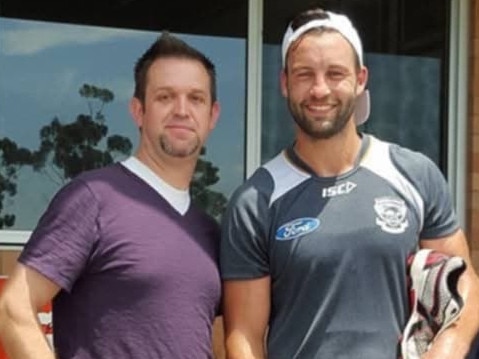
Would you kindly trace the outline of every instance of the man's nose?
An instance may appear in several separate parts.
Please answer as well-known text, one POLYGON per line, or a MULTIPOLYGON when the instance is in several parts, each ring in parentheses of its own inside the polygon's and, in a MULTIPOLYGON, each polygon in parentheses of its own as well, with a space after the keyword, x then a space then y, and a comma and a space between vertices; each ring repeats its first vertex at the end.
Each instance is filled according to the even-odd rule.
POLYGON ((310 94, 316 97, 322 97, 326 95, 330 94, 331 90, 325 77, 321 75, 317 75, 314 79, 314 83, 313 81, 310 91, 310 94))
POLYGON ((188 114, 188 105, 187 98, 184 96, 178 96, 175 101, 174 111, 176 115, 183 117, 187 116, 188 114))

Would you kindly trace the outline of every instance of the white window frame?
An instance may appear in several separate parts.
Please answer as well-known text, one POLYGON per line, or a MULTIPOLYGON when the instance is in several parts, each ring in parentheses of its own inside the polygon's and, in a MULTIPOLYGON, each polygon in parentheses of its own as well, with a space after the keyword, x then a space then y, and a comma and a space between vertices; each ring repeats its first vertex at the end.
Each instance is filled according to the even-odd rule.
POLYGON ((459 222, 465 229, 467 210, 467 141, 468 113, 468 87, 469 65, 470 43, 469 22, 470 0, 451 0, 450 29, 450 49, 449 54, 450 62, 449 69, 448 114, 448 147, 447 168, 448 182, 450 186, 453 200, 453 204, 456 210, 459 222))

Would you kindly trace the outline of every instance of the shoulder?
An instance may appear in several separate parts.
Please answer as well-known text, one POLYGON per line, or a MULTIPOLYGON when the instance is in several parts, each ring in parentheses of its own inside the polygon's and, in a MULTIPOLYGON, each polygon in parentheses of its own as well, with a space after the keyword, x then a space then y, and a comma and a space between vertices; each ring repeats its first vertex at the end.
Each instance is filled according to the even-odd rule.
POLYGON ((369 159, 369 164, 373 167, 381 166, 385 167, 389 165, 404 176, 410 180, 417 181, 423 181, 429 179, 427 178, 444 177, 443 176, 438 166, 428 157, 422 153, 402 146, 398 144, 380 140, 370 135, 371 141, 369 159))
POLYGON ((400 167, 410 171, 419 171, 419 172, 433 168, 437 168, 437 165, 428 157, 424 154, 420 152, 409 149, 401 146, 397 144, 391 143, 390 146, 390 153, 392 161, 400 167))
POLYGON ((63 204, 69 206, 84 204, 86 206, 90 206, 90 209, 101 201, 101 198, 108 198, 109 194, 113 193, 116 187, 111 184, 124 181, 121 173, 125 173, 119 164, 115 164, 102 168, 86 171, 79 174, 58 190, 52 199, 51 204, 59 205, 63 204))
POLYGON ((439 168, 433 161, 423 154, 403 147, 396 144, 380 141, 372 137, 369 152, 365 157, 362 166, 389 183, 400 194, 417 208, 420 220, 428 228, 422 233, 422 237, 431 237, 431 233, 437 234, 437 219, 451 227, 455 226, 454 217, 449 190, 446 180, 439 168))
POLYGON ((390 153, 392 162, 399 172, 411 182, 423 193, 429 192, 430 194, 435 189, 445 189, 446 183, 446 179, 438 166, 428 157, 422 153, 405 148, 396 144, 391 144, 390 153))
POLYGON ((73 186, 83 186, 95 193, 100 193, 104 192, 108 193, 120 190, 124 192, 132 189, 131 185, 135 180, 136 176, 119 163, 115 163, 107 166, 82 172, 82 173, 72 179, 71 184, 73 186))
POLYGON ((305 172, 295 165, 288 157, 285 151, 283 151, 256 170, 253 174, 235 193, 232 198, 233 201, 245 201, 253 203, 263 203, 268 206, 304 182, 311 178, 310 174, 305 172))
POLYGON ((113 178, 117 178, 121 174, 126 174, 126 169, 119 163, 115 163, 104 167, 88 170, 81 173, 72 180, 74 181, 78 181, 86 183, 92 183, 103 180, 107 179, 109 180, 113 178))
POLYGON ((274 189, 274 179, 271 173, 264 167, 266 166, 262 166, 257 169, 254 172, 249 178, 234 191, 229 203, 243 203, 251 201, 256 199, 260 197, 264 199, 268 198, 271 194, 274 189))

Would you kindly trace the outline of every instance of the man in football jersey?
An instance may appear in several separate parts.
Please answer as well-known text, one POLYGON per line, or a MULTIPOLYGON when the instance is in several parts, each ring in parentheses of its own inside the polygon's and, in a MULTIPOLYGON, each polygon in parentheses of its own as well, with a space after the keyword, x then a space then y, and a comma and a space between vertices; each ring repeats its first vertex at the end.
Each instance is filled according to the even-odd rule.
POLYGON ((299 14, 289 25, 282 43, 283 70, 281 74, 281 88, 295 122, 295 138, 293 144, 257 170, 233 195, 224 218, 220 259, 224 288, 224 311, 226 347, 229 359, 303 359, 391 359, 399 357, 400 337, 409 315, 407 280, 407 257, 419 248, 429 248, 465 259, 468 268, 459 281, 460 291, 465 301, 461 317, 437 338, 423 359, 465 358, 479 325, 479 290, 477 277, 473 270, 466 241, 455 216, 446 182, 436 165, 423 155, 358 131, 357 126, 365 121, 369 115, 368 72, 364 64, 361 40, 347 16, 316 9, 299 14))

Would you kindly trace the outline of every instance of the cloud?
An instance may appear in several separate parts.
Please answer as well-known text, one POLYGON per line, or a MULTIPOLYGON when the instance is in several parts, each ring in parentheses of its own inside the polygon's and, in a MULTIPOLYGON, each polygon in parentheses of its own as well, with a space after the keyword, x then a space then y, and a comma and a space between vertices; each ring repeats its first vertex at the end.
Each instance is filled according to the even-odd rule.
POLYGON ((51 48, 70 45, 89 45, 121 38, 128 38, 145 36, 145 32, 128 30, 104 28, 74 25, 58 24, 36 23, 29 26, 22 26, 21 28, 3 29, 0 34, 1 51, 6 55, 31 55, 51 48))

